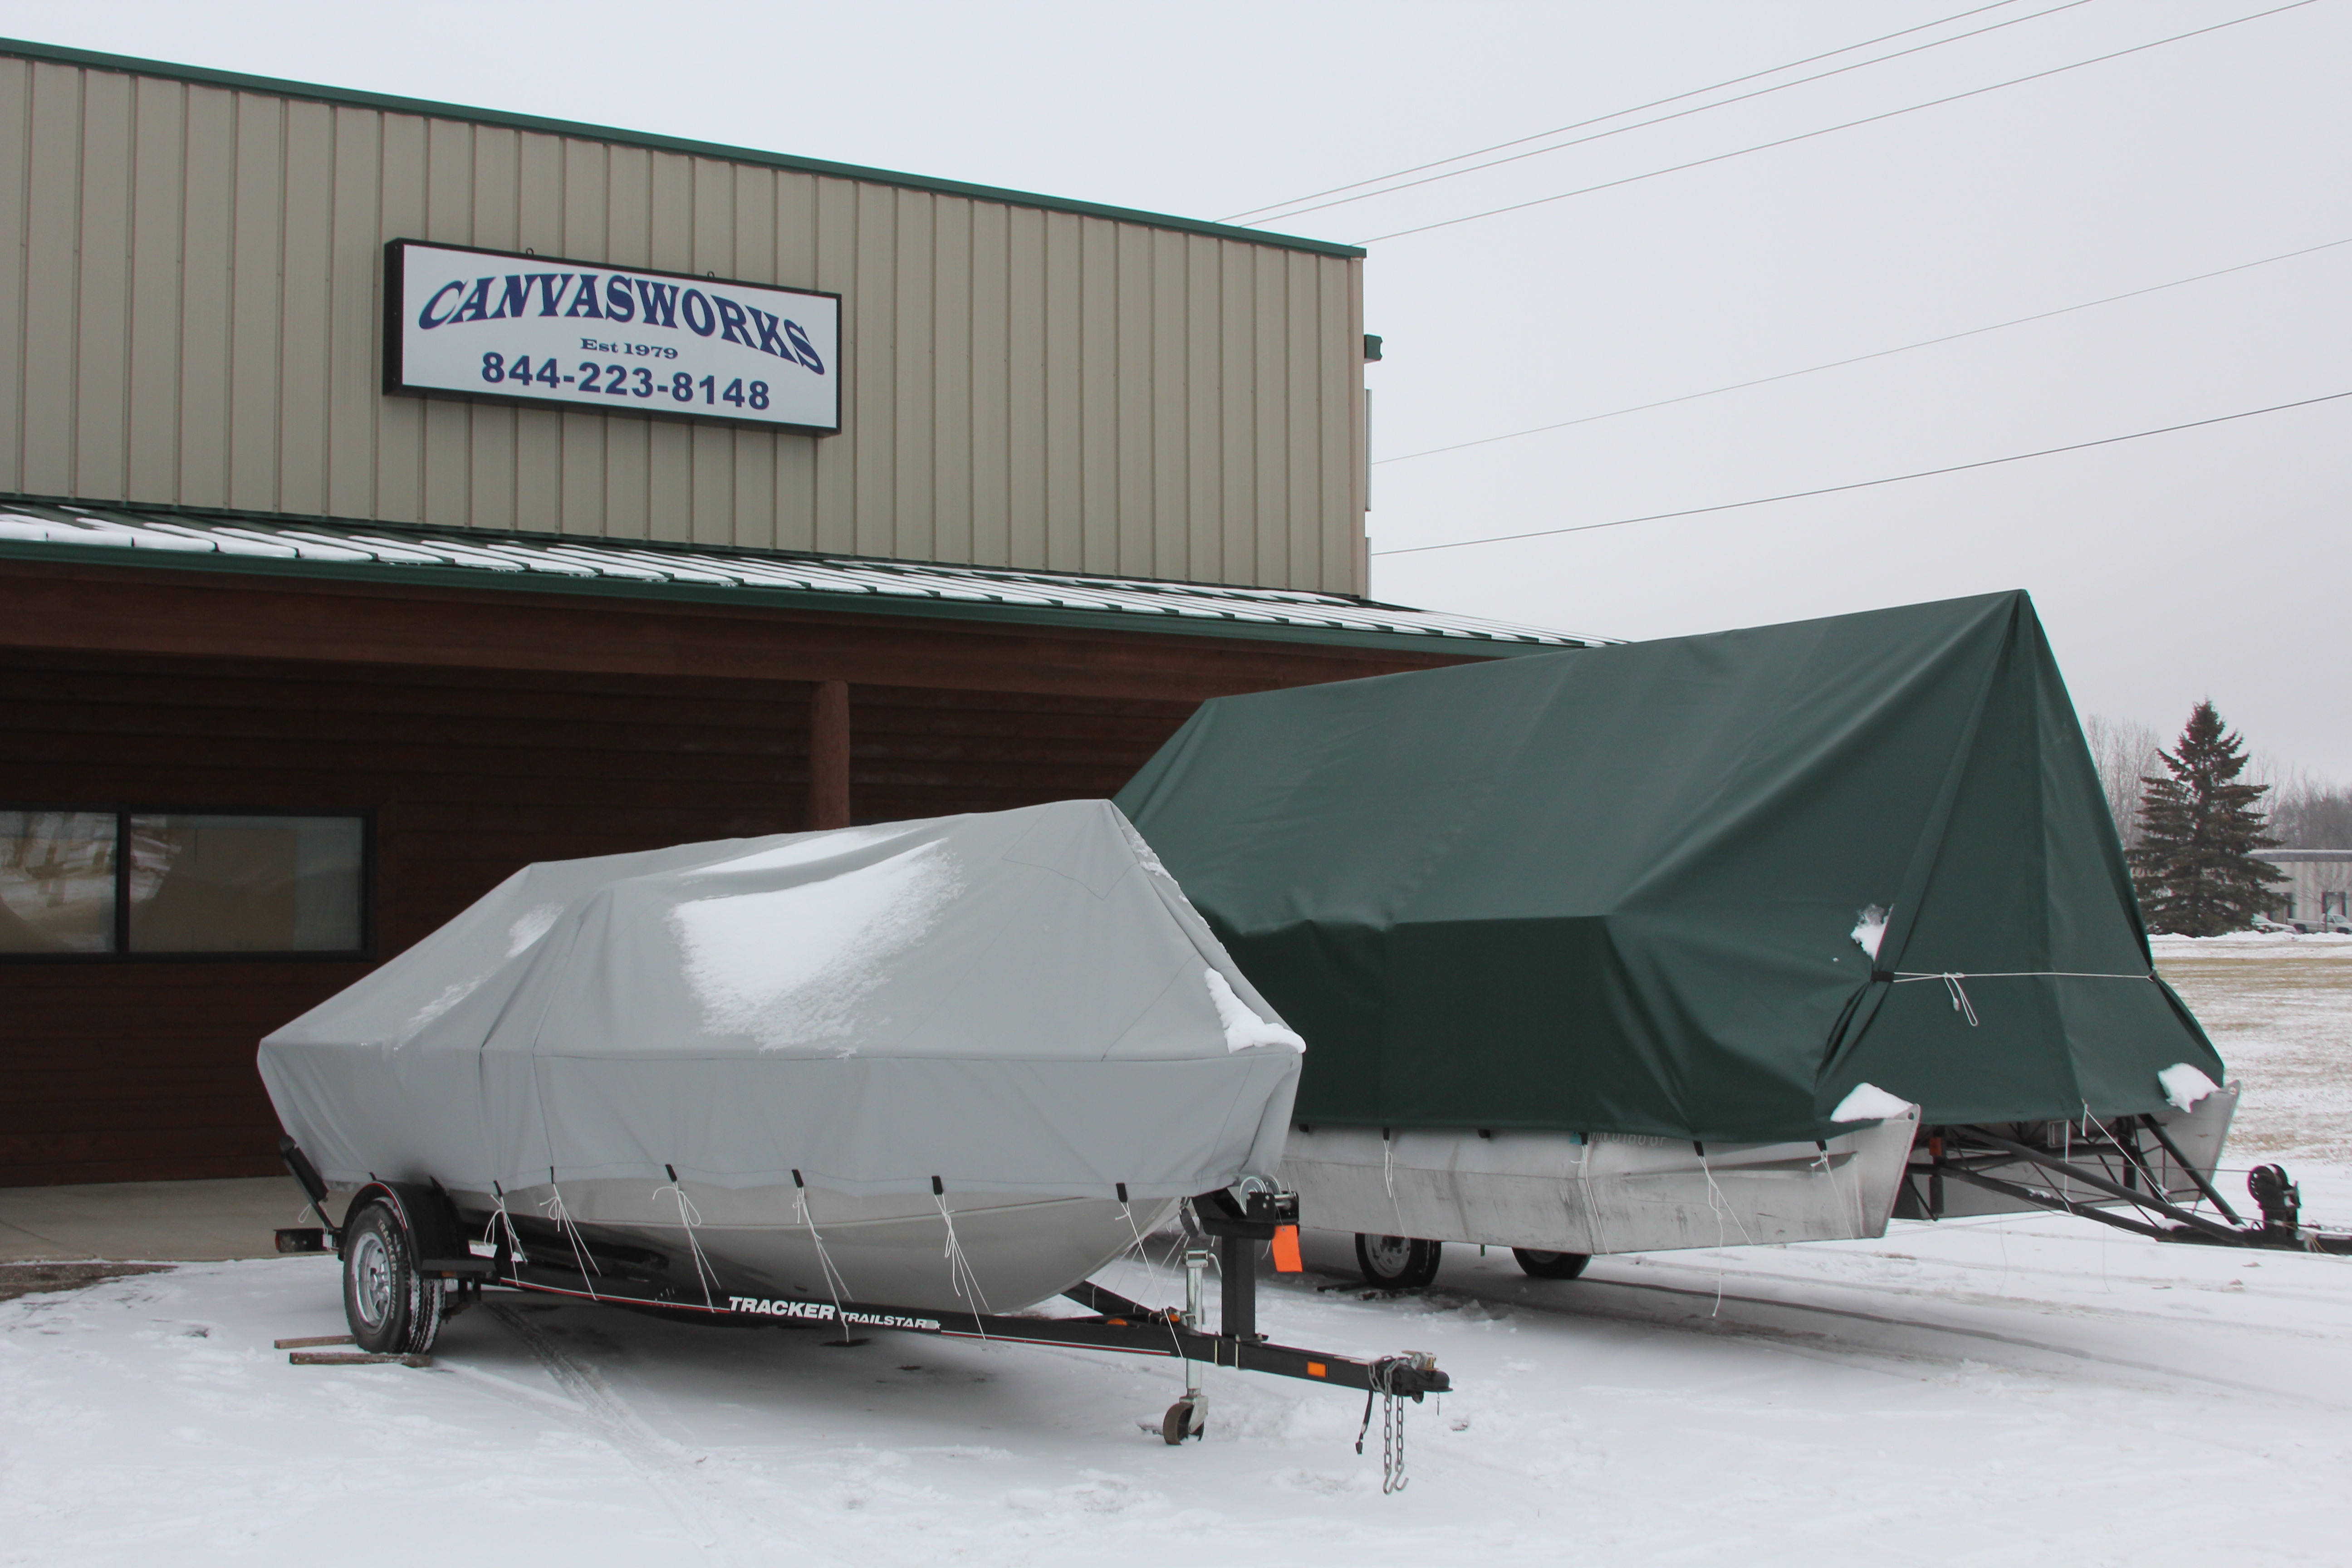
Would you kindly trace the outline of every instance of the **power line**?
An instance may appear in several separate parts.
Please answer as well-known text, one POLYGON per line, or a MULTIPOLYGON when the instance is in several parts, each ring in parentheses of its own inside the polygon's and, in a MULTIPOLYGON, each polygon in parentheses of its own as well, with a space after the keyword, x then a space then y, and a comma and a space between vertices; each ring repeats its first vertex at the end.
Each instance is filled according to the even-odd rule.
POLYGON ((1664 115, 1462 168, 1307 206, 1295 207, 1257 221, 1261 223, 1284 222, 1312 213, 1374 198, 1591 142, 1822 80, 2031 21, 2087 4, 2092 0, 2064 0, 2061 5, 1885 55, 1664 115))
POLYGON ((1549 432, 1758 386, 1866 362, 2135 298, 2352 244, 2352 237, 2190 277, 1931 339, 1739 383, 1511 432, 1374 460, 1377 467, 1549 432))
POLYGON ((1592 523, 1532 531, 1513 534, 1370 552, 1375 555, 1399 555, 1596 531, 1651 521, 1684 518, 1887 485, 2111 445, 2352 397, 2352 390, 2163 427, 1917 472, 1745 500, 1592 523))
POLYGON ((1990 4, 1903 30, 1630 108, 1422 164, 1246 210, 1217 221, 1237 223, 1293 205, 1389 179, 1401 177, 1596 124, 1788 70, 2018 3, 2018 0, 1996 0, 1990 4))
POLYGON ((1369 245, 1521 210, 1718 163, 1954 102, 2121 58, 2309 5, 2316 0, 2292 0, 2289 4, 2171 37, 1932 100, 1642 174, 1355 241, 1359 245, 1369 245))

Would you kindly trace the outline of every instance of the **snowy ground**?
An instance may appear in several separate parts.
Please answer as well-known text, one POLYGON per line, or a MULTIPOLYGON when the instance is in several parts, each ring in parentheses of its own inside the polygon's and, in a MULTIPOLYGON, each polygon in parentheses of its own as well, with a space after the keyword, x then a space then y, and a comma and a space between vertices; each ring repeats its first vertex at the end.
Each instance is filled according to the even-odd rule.
MULTIPOLYGON (((2077 1221, 2041 1216, 1896 1227, 1881 1242, 1609 1258, 1575 1283, 1530 1282, 1504 1257, 1453 1248, 1438 1288, 1418 1299, 1367 1300, 1321 1277, 1268 1286, 1261 1325, 1286 1342, 1359 1352, 1433 1350, 1459 1391, 1409 1414, 1409 1490, 1380 1495, 1377 1417, 1365 1458, 1351 1451, 1362 1403, 1329 1390, 1213 1371, 1210 1440, 1172 1450, 1144 1432, 1179 1387, 1171 1368, 1115 1358, 883 1335, 848 1351, 785 1331, 696 1329, 599 1310, 525 1302, 459 1318, 433 1369, 289 1367, 270 1339, 341 1330, 331 1258, 194 1265, 0 1306, 0 1563, 245 1563, 328 1557, 353 1567, 459 1550, 558 1563, 1002 1563, 1404 1562, 1866 1564, 2338 1563, 2352 1556, 2352 1260, 2156 1246, 2077 1221)), ((2294 1167, 2312 1216, 2352 1221, 2352 942, 2167 943, 2159 960, 2206 1019, 2247 1094, 2236 1147, 2294 1167)), ((1134 1270, 1106 1282, 1155 1300, 1173 1293, 1134 1270)))

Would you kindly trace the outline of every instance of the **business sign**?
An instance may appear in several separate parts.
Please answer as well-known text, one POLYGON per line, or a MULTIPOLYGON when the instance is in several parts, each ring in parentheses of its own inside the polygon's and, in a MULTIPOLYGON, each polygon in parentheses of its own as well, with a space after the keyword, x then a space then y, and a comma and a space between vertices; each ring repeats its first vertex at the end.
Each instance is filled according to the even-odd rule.
POLYGON ((614 413, 624 412, 822 434, 840 429, 840 298, 837 294, 398 239, 386 248, 385 392, 614 413))

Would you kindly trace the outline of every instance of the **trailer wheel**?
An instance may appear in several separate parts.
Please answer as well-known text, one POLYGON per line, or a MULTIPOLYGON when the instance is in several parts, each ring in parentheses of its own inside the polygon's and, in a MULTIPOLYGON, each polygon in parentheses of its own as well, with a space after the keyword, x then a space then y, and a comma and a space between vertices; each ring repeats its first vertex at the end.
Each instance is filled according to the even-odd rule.
POLYGON ((425 1353, 433 1348, 444 1317, 444 1298, 440 1280, 422 1279, 417 1269, 414 1244, 406 1227, 388 1203, 373 1203, 347 1223, 344 1251, 343 1290, 347 1321, 358 1348, 382 1354, 425 1353))
POLYGON ((1590 1261, 1590 1255, 1513 1247, 1513 1256, 1525 1273, 1534 1278, 1549 1279, 1574 1279, 1583 1273, 1590 1261))
POLYGON ((1382 1289, 1419 1289, 1433 1282, 1441 1264, 1443 1243, 1399 1237, 1357 1234, 1355 1248, 1360 1272, 1368 1283, 1382 1289))

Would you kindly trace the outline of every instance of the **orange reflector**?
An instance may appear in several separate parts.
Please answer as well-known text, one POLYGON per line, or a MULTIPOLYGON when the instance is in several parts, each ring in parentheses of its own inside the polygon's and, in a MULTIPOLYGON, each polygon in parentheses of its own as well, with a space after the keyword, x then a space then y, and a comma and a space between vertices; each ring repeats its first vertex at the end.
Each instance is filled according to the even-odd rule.
POLYGON ((1328 1376, 1328 1369, 1325 1363, 1309 1361, 1307 1364, 1307 1372, 1309 1376, 1321 1378, 1328 1376))
POLYGON ((1302 1268, 1298 1231, 1296 1226, 1277 1226, 1272 1244, 1273 1256, 1277 1271, 1283 1273, 1300 1272, 1302 1268))

